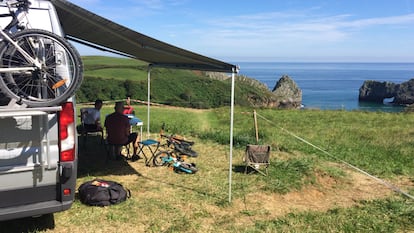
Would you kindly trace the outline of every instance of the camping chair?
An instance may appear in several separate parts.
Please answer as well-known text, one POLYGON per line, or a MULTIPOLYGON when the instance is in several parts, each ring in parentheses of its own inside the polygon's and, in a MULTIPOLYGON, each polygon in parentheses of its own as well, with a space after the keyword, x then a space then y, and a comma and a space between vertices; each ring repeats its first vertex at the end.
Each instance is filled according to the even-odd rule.
POLYGON ((150 139, 145 139, 147 140, 140 141, 138 145, 139 147, 138 155, 142 154, 144 157, 146 166, 150 166, 151 165, 151 161, 153 160, 160 145, 160 143, 158 140, 150 139), (147 154, 143 151, 146 149, 147 149, 147 153, 149 153, 148 157, 147 154))
POLYGON ((246 162, 245 169, 245 174, 247 174, 248 170, 249 167, 265 176, 269 175, 268 174, 268 167, 270 164, 269 158, 270 156, 270 149, 271 149, 269 145, 247 145, 246 148, 244 160, 245 164, 246 162))
POLYGON ((160 146, 160 142, 163 135, 164 134, 164 130, 165 124, 163 124, 160 131, 159 137, 156 141, 156 139, 148 139, 140 141, 138 145, 139 147, 138 155, 142 154, 144 157, 146 166, 151 166, 151 163, 155 157, 158 150, 160 146), (147 149, 148 157, 147 155, 144 151, 146 149, 147 149))
POLYGON ((104 141, 104 135, 103 128, 99 129, 89 129, 85 128, 85 124, 84 121, 88 113, 87 114, 87 109, 89 108, 81 108, 80 110, 80 114, 81 124, 79 128, 78 127, 78 132, 83 138, 84 145, 86 145, 86 140, 88 135, 100 135, 101 143, 102 145, 104 141))
POLYGON ((107 161, 112 160, 119 160, 123 157, 125 157, 126 159, 130 159, 132 158, 133 150, 131 154, 131 143, 133 142, 126 144, 112 144, 107 141, 109 140, 105 140, 105 146, 107 154, 107 161))

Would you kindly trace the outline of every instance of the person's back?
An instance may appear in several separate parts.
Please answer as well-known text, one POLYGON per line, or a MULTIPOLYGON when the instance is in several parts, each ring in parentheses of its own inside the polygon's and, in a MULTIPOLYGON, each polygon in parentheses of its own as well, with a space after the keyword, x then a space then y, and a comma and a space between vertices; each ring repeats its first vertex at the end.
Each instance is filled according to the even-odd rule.
POLYGON ((110 144, 118 144, 122 145, 127 143, 130 129, 130 126, 128 117, 118 112, 114 112, 106 117, 105 124, 106 129, 107 133, 107 139, 110 144))
POLYGON ((107 132, 107 140, 109 144, 122 145, 126 145, 133 142, 134 154, 132 160, 140 159, 138 158, 140 157, 136 154, 138 150, 138 137, 137 133, 130 133, 131 128, 129 120, 127 116, 123 114, 124 105, 123 102, 115 102, 115 112, 107 116, 105 120, 105 125, 107 132))

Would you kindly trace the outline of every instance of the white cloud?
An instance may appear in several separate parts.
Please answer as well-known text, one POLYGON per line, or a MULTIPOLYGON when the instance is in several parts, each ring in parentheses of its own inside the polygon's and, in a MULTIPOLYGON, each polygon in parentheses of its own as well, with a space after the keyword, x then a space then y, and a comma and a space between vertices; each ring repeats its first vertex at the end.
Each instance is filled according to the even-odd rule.
POLYGON ((374 26, 383 25, 400 25, 413 24, 414 22, 414 14, 406 14, 408 15, 393 16, 389 17, 373 18, 364 19, 349 21, 342 22, 339 26, 358 28, 374 26))
POLYGON ((286 41, 286 42, 300 40, 302 43, 307 41, 327 43, 348 40, 355 31, 360 31, 370 27, 386 25, 397 26, 410 24, 414 23, 414 14, 389 17, 360 19, 351 19, 352 15, 336 15, 328 17, 324 16, 310 15, 306 16, 302 14, 294 13, 290 14, 277 12, 253 15, 245 15, 236 17, 217 19, 207 22, 206 26, 207 30, 197 31, 204 37, 216 37, 217 40, 230 41, 237 43, 241 40, 246 41, 250 40, 259 43, 264 43, 286 41))

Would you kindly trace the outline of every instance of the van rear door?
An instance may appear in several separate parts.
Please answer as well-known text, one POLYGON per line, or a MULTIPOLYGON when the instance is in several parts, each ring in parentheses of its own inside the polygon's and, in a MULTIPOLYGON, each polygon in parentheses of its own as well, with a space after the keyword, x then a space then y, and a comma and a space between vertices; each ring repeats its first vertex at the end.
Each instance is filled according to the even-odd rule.
POLYGON ((0 127, 2 131, 0 139, 0 220, 30 216, 61 211, 70 207, 74 198, 74 189, 76 182, 76 145, 74 107, 72 101, 61 106, 42 108, 16 108, 12 110, 7 107, 0 108, 0 127))

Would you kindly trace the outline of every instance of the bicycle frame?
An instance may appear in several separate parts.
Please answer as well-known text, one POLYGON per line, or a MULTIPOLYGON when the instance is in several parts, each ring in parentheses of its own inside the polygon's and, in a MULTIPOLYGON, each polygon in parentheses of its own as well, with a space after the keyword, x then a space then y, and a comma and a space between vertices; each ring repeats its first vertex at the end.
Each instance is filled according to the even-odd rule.
POLYGON ((0 27, 0 76, 0 88, 1 92, 11 99, 16 100, 19 105, 31 107, 37 107, 50 106, 62 103, 73 96, 74 92, 79 88, 82 81, 82 62, 79 54, 73 46, 60 35, 56 34, 52 31, 35 28, 30 28, 28 15, 30 2, 27 0, 7 1, 10 14, 0 14, 0 17, 13 17, 12 21, 5 27, 0 27), (27 21, 22 19, 26 17, 27 21))
MULTIPOLYGON (((4 39, 6 40, 14 46, 24 57, 29 62, 35 66, 35 67, 31 67, 9 68, 0 68, 0 72, 6 72, 27 71, 34 71, 36 67, 38 70, 39 69, 43 68, 41 64, 38 60, 34 59, 25 51, 14 41, 10 38, 3 28, 0 27, 0 39, 4 39)), ((6 29, 10 30, 11 28, 16 27, 18 26, 20 22, 20 18, 23 18, 27 16, 28 8, 28 2, 23 4, 24 5, 16 5, 20 2, 18 1, 14 3, 7 2, 6 4, 9 9, 9 14, 0 15, 4 17, 10 16, 12 17, 12 21, 7 25, 6 29), (16 11, 12 11, 13 6, 14 7, 17 6, 17 10, 16 11)))
POLYGON ((28 61, 34 65, 35 67, 27 67, 20 68, 16 70, 16 68, 0 68, 0 72, 4 72, 23 71, 34 71, 37 67, 37 69, 41 69, 42 67, 41 63, 37 60, 34 59, 25 51, 14 41, 0 28, 0 35, 15 47, 24 57, 28 61))

